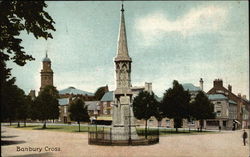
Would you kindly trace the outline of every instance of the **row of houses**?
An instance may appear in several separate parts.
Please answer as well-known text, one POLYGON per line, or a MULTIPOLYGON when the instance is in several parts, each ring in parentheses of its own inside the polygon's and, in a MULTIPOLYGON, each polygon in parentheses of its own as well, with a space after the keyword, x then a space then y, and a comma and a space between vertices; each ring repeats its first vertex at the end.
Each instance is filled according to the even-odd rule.
MULTIPOLYGON (((223 80, 219 79, 215 79, 213 83, 213 87, 206 93, 209 99, 214 105, 214 111, 216 114, 216 119, 208 119, 203 122, 203 128, 212 129, 216 129, 220 126, 222 129, 245 128, 249 127, 249 106, 250 104, 245 95, 241 96, 240 94, 236 95, 232 92, 232 86, 228 84, 228 88, 223 87, 223 80)), ((111 124, 112 120, 112 107, 114 103, 114 91, 107 91, 104 95, 100 101, 84 101, 87 106, 90 117, 91 122, 102 122, 102 124, 111 124)), ((70 88, 59 91, 62 98, 59 99, 60 109, 60 117, 58 121, 61 122, 66 123, 70 122, 69 114, 68 109, 71 102, 77 97, 86 97, 84 98, 93 96, 93 94, 77 89, 73 87, 68 87, 70 88), (67 95, 67 97, 64 96, 67 95)), ((204 80, 200 79, 200 86, 196 86, 190 83, 186 83, 182 84, 184 89, 189 91, 191 96, 191 100, 192 102, 199 91, 203 91, 203 81, 204 80)), ((165 118, 159 123, 153 116, 149 120, 149 125, 152 126, 173 127, 173 120, 171 119, 165 118)), ((152 92, 152 83, 148 83, 146 82, 144 86, 138 86, 130 87, 133 93, 133 97, 136 97, 140 91, 145 91, 152 92)), ((189 120, 183 119, 183 127, 190 128, 197 128, 201 126, 198 121, 189 120)), ((136 120, 137 125, 143 125, 144 121, 140 120, 136 120)), ((157 101, 161 101, 161 98, 156 96, 157 101)))

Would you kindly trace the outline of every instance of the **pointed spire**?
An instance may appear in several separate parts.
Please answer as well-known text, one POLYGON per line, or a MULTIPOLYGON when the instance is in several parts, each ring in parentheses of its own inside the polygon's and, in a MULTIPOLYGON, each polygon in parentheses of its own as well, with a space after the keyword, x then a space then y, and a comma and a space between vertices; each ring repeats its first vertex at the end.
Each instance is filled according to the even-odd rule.
POLYGON ((125 26, 124 9, 123 5, 122 3, 121 13, 121 17, 119 33, 118 40, 117 51, 117 55, 115 59, 115 61, 120 61, 124 60, 127 61, 131 61, 131 58, 129 57, 127 43, 126 30, 125 26))
POLYGON ((43 62, 51 62, 51 61, 48 57, 48 50, 46 50, 45 58, 43 58, 43 62))
POLYGON ((121 11, 124 12, 123 0, 122 2, 122 7, 121 11))

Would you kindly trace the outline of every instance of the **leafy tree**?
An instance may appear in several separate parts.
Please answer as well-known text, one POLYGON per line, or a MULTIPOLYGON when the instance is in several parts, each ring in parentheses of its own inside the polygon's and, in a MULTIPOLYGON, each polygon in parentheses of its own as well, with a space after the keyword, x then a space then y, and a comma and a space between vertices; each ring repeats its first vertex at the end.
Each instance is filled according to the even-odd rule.
MULTIPOLYGON (((15 103, 13 103, 15 96, 15 92, 17 88, 16 84, 15 86, 14 84, 16 80, 15 78, 11 78, 10 73, 11 73, 11 69, 9 69, 6 67, 6 63, 1 59, 0 66, 0 86, 1 91, 0 95, 1 105, 1 121, 8 120, 9 120, 11 126, 11 122, 13 119, 15 114, 14 109, 14 107, 15 103)), ((3 58, 3 54, 1 53, 0 52, 0 57, 3 58)))
POLYGON ((0 45, 1 61, 7 61, 11 60, 17 64, 21 66, 25 65, 27 61, 35 59, 31 55, 27 55, 24 51, 21 45, 22 39, 18 37, 22 31, 26 30, 28 34, 31 33, 35 36, 36 40, 40 37, 46 38, 44 39, 53 38, 50 32, 51 30, 56 31, 52 23, 55 23, 49 14, 43 9, 47 7, 44 1, 4 1, 6 0, 0 2, 0 25, 1 29, 0 34, 0 45))
POLYGON ((36 118, 40 120, 44 121, 43 129, 44 128, 46 128, 46 120, 53 119, 54 119, 58 118, 59 114, 59 104, 57 99, 58 97, 58 92, 55 87, 51 86, 47 86, 41 91, 40 91, 39 95, 36 99, 34 103, 36 103, 35 104, 32 111, 36 113, 37 115, 34 117, 32 117, 33 119, 36 118))
POLYGON ((207 96, 201 91, 196 95, 196 96, 194 101, 191 103, 190 108, 192 117, 193 117, 197 120, 199 120, 201 125, 200 124, 200 129, 202 132, 203 121, 206 119, 213 119, 215 117, 214 110, 214 106, 209 100, 207 96))
POLYGON ((15 117, 18 121, 18 127, 20 127, 20 121, 23 121, 21 120, 25 121, 27 119, 28 115, 28 104, 26 102, 26 97, 24 91, 18 88, 17 87, 17 91, 16 95, 17 93, 15 100, 16 98, 16 117, 15 117))
POLYGON ((76 121, 78 123, 79 127, 79 133, 80 131, 80 122, 89 122, 89 118, 90 118, 88 114, 87 107, 87 105, 86 107, 84 101, 78 98, 71 104, 70 105, 69 109, 70 115, 71 120, 76 121))
POLYGON ((17 114, 15 113, 16 107, 16 101, 15 97, 16 89, 18 88, 15 84, 15 77, 11 78, 11 69, 6 66, 6 61, 12 61, 20 66, 24 66, 26 63, 26 61, 35 60, 31 55, 27 55, 24 49, 21 45, 22 40, 19 36, 22 31, 26 30, 28 34, 31 33, 37 38, 42 37, 46 39, 53 37, 50 32, 51 30, 55 31, 53 24, 55 23, 48 13, 43 9, 47 7, 44 1, 0 1, 0 50, 0 77, 1 91, 0 95, 1 99, 1 121, 8 119, 11 122, 17 114))
POLYGON ((25 115, 23 117, 24 127, 26 127, 26 120, 29 118, 31 118, 31 107, 33 104, 32 98, 28 95, 26 96, 25 97, 25 106, 24 104, 25 115))
POLYGON ((173 82, 173 88, 169 88, 164 94, 164 96, 162 102, 161 111, 163 112, 164 116, 170 118, 174 118, 174 127, 176 128, 176 132, 178 132, 178 127, 179 129, 182 125, 182 119, 184 118, 188 118, 189 116, 188 110, 189 108, 190 95, 188 91, 184 91, 184 90, 181 84, 177 83, 179 82, 175 80, 173 82))
POLYGON ((104 94, 109 91, 108 88, 108 86, 102 86, 104 87, 100 87, 96 90, 95 95, 96 100, 101 100, 104 94))
POLYGON ((138 96, 134 98, 133 104, 133 108, 134 116, 138 119, 144 119, 145 121, 145 136, 147 139, 147 123, 148 119, 152 116, 155 116, 157 111, 157 103, 158 103, 155 98, 154 93, 150 94, 150 93, 146 91, 141 91, 138 96))
POLYGON ((11 126, 11 122, 15 119, 16 111, 16 104, 17 106, 16 100, 18 100, 14 97, 16 97, 16 92, 17 86, 13 85, 12 82, 13 81, 7 82, 5 83, 7 84, 1 84, 1 121, 6 121, 7 119, 10 123, 11 126))
POLYGON ((164 117, 162 110, 161 112, 161 107, 162 103, 158 102, 157 103, 156 111, 154 116, 157 120, 158 122, 158 127, 162 126, 161 125, 161 122, 164 117))
POLYGON ((2 109, 1 111, 3 115, 2 114, 3 119, 7 120, 8 119, 10 123, 16 119, 16 115, 17 109, 16 111, 19 102, 20 96, 18 95, 20 91, 18 90, 20 90, 16 85, 12 85, 8 88, 4 88, 5 90, 3 94, 4 97, 3 98, 1 104, 2 109))

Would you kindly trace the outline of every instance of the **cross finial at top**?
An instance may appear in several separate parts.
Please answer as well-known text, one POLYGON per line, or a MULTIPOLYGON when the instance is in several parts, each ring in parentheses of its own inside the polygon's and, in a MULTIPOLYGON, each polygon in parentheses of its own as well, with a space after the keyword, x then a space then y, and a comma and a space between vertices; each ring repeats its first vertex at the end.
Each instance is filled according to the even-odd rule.
POLYGON ((123 0, 122 1, 122 7, 121 11, 124 12, 124 9, 123 0))

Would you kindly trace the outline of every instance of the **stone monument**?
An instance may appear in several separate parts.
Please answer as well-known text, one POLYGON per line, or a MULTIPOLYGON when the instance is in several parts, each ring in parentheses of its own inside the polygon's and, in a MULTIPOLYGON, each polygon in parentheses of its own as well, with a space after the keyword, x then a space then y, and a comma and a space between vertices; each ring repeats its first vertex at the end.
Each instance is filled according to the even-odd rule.
POLYGON ((130 88, 131 86, 131 66, 132 60, 129 55, 128 52, 125 23, 124 12, 123 3, 122 5, 120 26, 118 39, 117 54, 114 60, 115 64, 116 80, 116 89, 114 93, 115 98, 115 102, 113 107, 113 111, 112 120, 113 118, 112 127, 112 140, 123 140, 136 139, 138 138, 135 127, 133 110, 131 106, 132 102, 132 92, 130 88))

